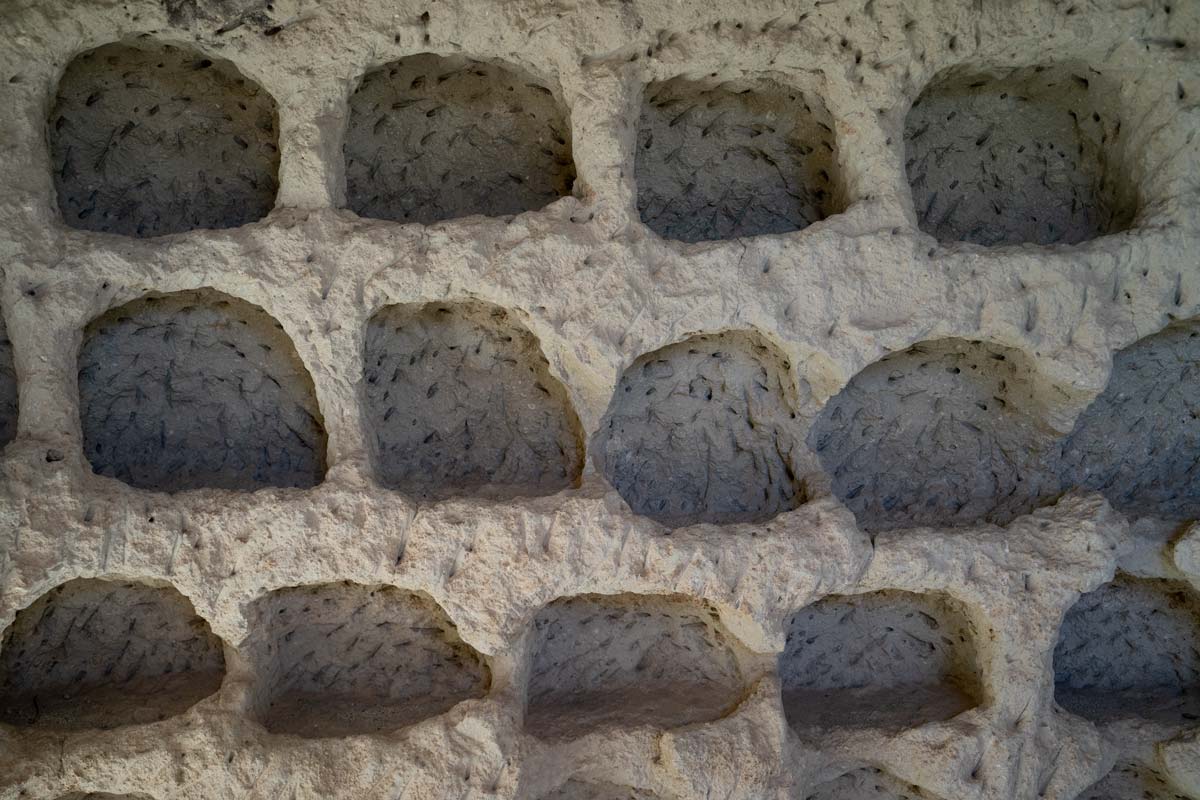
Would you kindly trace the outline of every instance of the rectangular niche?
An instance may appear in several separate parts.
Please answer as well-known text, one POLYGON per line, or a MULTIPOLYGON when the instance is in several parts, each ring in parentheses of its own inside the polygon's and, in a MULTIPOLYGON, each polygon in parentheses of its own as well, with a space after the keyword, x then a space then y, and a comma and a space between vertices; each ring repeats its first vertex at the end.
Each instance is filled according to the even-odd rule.
POLYGON ((976 631, 964 606, 948 596, 882 591, 864 595, 827 597, 795 613, 789 622, 786 647, 779 660, 784 709, 790 725, 799 733, 849 727, 901 730, 951 718, 979 704, 983 696, 975 646, 976 631))
POLYGON ((210 289, 147 295, 110 310, 86 325, 78 357, 78 390, 84 451, 94 472, 142 489, 171 492, 206 488, 252 491, 268 487, 310 488, 322 481, 325 471, 327 438, 312 379, 281 324, 260 307, 210 289))
POLYGON ((364 354, 366 422, 374 468, 381 482, 412 497, 432 500, 479 494, 504 497, 546 495, 578 484, 583 467, 584 449, 582 429, 565 386, 551 374, 540 343, 514 312, 481 301, 388 305, 368 321, 364 354))
POLYGON ((1117 85, 1096 71, 1077 63, 998 71, 957 67, 936 76, 910 109, 905 124, 906 170, 920 229, 944 242, 967 242, 986 246, 1026 244, 1073 244, 1129 228, 1137 211, 1137 197, 1124 168, 1117 85))
POLYGON ((199 51, 140 38, 132 41, 108 44, 77 56, 67 67, 59 83, 48 126, 52 174, 60 211, 67 226, 144 238, 202 228, 231 228, 261 219, 274 207, 279 159, 277 111, 274 99, 228 61, 209 57, 199 51))
POLYGON ((502 216, 537 210, 570 192, 575 176, 566 111, 553 91, 514 67, 471 60, 465 57, 424 53, 404 58, 368 73, 351 98, 344 149, 348 207, 361 216, 424 224, 473 215, 502 216))
POLYGON ((1036 362, 1021 351, 987 342, 951 338, 921 342, 885 356, 861 370, 822 409, 809 432, 808 442, 832 480, 833 493, 853 512, 860 527, 873 531, 924 526, 956 526, 987 522, 1002 526, 1059 496, 1059 479, 1056 462, 1058 435, 1047 421, 1052 411, 1045 399, 1056 396, 1054 385, 1039 373, 1036 362))
POLYGON ((635 157, 638 209, 642 222, 663 238, 691 242, 793 232, 843 210, 838 183, 837 149, 832 120, 819 96, 767 80, 720 82, 712 78, 696 80, 680 77, 646 86, 641 110, 635 157))
POLYGON ((1066 710, 1099 723, 1126 718, 1149 719, 1171 725, 1195 725, 1200 716, 1200 598, 1183 582, 1137 578, 1119 573, 1115 580, 1081 597, 1064 618, 1054 655, 1055 699, 1066 710))
POLYGON ((173 588, 95 579, 77 579, 61 584, 18 613, 0 641, 0 721, 23 727, 34 726, 53 730, 106 729, 158 721, 181 714, 220 689, 225 673, 223 645, 185 597, 173 588))
POLYGON ((490 669, 481 655, 459 637, 455 627, 442 608, 427 597, 387 586, 371 587, 346 582, 280 589, 255 601, 250 615, 251 632, 243 648, 255 669, 256 681, 251 700, 251 714, 271 733, 316 738, 389 733, 443 713, 464 700, 484 696, 490 685, 490 669))
POLYGON ((585 595, 558 600, 543 608, 534 622, 534 643, 527 694, 525 728, 542 738, 571 738, 607 728, 648 727, 666 729, 723 718, 740 703, 748 691, 747 664, 749 653, 722 625, 716 613, 704 605, 681 597, 624 594, 615 596, 585 595))
POLYGON ((800 506, 807 496, 798 473, 803 444, 796 418, 795 376, 788 358, 777 346, 756 331, 731 331, 696 335, 638 357, 622 375, 590 447, 597 468, 633 510, 672 528, 699 523, 728 524, 762 522, 800 506))

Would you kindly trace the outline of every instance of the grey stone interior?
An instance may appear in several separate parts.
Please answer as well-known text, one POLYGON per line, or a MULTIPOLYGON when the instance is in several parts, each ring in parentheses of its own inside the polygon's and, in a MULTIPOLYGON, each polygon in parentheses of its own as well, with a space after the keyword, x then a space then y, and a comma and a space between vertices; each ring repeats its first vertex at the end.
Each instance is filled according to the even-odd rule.
POLYGON ((499 216, 536 210, 570 193, 575 176, 571 153, 570 126, 560 101, 550 89, 513 67, 475 61, 462 56, 441 56, 427 53, 406 57, 367 74, 352 97, 344 147, 348 206, 361 216, 408 222, 430 223, 477 214, 499 216))
POLYGON ((963 241, 986 246, 1018 244, 1073 244, 1130 227, 1137 207, 1122 166, 1123 139, 1119 97, 1108 78, 1080 64, 1064 64, 1005 71, 979 71, 957 66, 935 77, 913 104, 905 123, 906 169, 920 228, 944 242, 963 241))
POLYGON ((1192 321, 1173 324, 1162 331, 1137 341, 1114 355, 1112 372, 1105 390, 1080 416, 1073 431, 1063 444, 1063 483, 1102 492, 1116 509, 1131 515, 1148 515, 1183 521, 1200 517, 1200 373, 1200 324, 1192 321))
POLYGON ((822 409, 807 438, 832 479, 834 492, 854 513, 860 524, 872 531, 923 525, 962 525, 982 521, 1004 524, 1057 496, 1056 433, 1046 422, 1031 361, 1019 351, 983 342, 948 339, 921 343, 884 357, 862 370, 822 409))
POLYGON ((159 43, 150 38, 141 37, 89 50, 72 60, 61 78, 48 125, 51 164, 59 208, 66 225, 92 231, 147 237, 205 228, 232 228, 263 218, 274 206, 279 158, 276 101, 228 62, 187 47, 159 43))
POLYGON ((140 488, 172 492, 205 487, 249 491, 265 487, 312 487, 321 481, 325 470, 326 435, 312 380, 280 324, 259 307, 211 290, 148 295, 107 312, 87 325, 78 360, 78 380, 84 451, 95 472, 140 488))
POLYGON ((481 493, 506 496, 550 494, 579 483, 584 457, 583 432, 564 385, 549 373, 548 363, 535 336, 510 311, 485 303, 471 301, 390 306, 373 315, 368 325, 364 359, 366 418, 375 471, 382 483, 418 498, 442 499, 449 496, 481 493))
POLYGON ((962 604, 944 595, 922 595, 890 590, 855 596, 829 596, 795 613, 789 621, 786 647, 779 660, 784 708, 790 725, 803 735, 837 727, 876 727, 896 730, 950 718, 978 704, 983 694, 975 644, 978 632, 962 604))
POLYGON ((525 718, 526 729, 542 738, 569 738, 613 726, 647 726, 665 729, 721 718, 737 707, 749 689, 744 649, 723 627, 713 610, 673 597, 583 595, 555 601, 544 608, 535 619, 525 718))
POLYGON ((191 603, 173 588, 95 579, 77 579, 61 584, 18 613, 0 641, 0 721, 11 725, 59 730, 100 729, 155 722, 180 714, 219 689, 225 673, 223 646, 204 620, 197 616, 191 603))
POLYGON ((1081 597, 1065 616, 1054 655, 1056 702, 1071 712, 1099 722, 1131 717, 1151 719, 1170 724, 1192 725, 1200 716, 1200 598, 1186 583, 1155 579, 1142 579, 1120 574, 1111 582, 1081 597))
POLYGON ((256 669, 256 682, 251 695, 251 714, 272 733, 317 738, 389 733, 446 712, 463 700, 481 697, 490 689, 491 672, 483 657, 461 639, 447 614, 429 598, 388 586, 367 586, 346 582, 275 590, 253 603, 250 633, 242 649, 256 669))
POLYGON ((731 331, 714 334, 700 334, 640 357, 623 373, 591 448, 596 465, 634 511, 673 527, 701 522, 725 523, 763 521, 803 504, 806 494, 798 464, 803 447, 796 418, 794 379, 788 359, 760 334, 750 331, 731 331))
POLYGON ((642 221, 663 238, 692 242, 796 231, 842 210, 837 168, 837 148, 831 118, 817 94, 765 80, 749 83, 677 78, 645 87, 637 137, 635 167, 638 209, 642 221))

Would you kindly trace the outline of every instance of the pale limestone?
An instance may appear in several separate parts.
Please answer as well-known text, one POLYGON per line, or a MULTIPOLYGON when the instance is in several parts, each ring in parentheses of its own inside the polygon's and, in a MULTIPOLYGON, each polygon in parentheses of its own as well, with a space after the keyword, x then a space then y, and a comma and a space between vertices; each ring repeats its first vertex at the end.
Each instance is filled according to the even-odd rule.
POLYGON ((1116 350, 1200 312, 1200 149, 1193 140, 1200 111, 1200 5, 1159 4, 937 1, 851 3, 480 0, 421 3, 374 0, 165 0, 13 0, 0 7, 0 301, 19 389, 20 427, 0 460, 0 627, 51 589, 77 576, 173 585, 225 644, 226 675, 219 692, 161 723, 65 733, 0 726, 0 799, 49 800, 91 792, 166 798, 493 798, 538 800, 571 781, 661 798, 802 798, 864 766, 943 800, 1074 799, 1120 764, 1136 763, 1187 796, 1200 797, 1195 726, 1126 719, 1099 726, 1055 708, 1052 657, 1064 613, 1123 568, 1200 587, 1198 532, 1116 514, 1099 494, 1076 492, 1007 523, 865 532, 836 498, 814 452, 792 454, 809 502, 763 522, 667 528, 633 513, 587 458, 581 484, 544 497, 451 499, 421 506, 376 482, 364 422, 362 355, 368 320, 386 305, 474 300, 513 310, 537 340, 589 438, 597 431, 622 373, 641 356, 700 333, 755 330, 788 358, 794 380, 799 442, 828 400, 882 355, 936 339, 980 340, 1022 352, 1037 377, 1040 422, 1061 436, 1105 386, 1116 350), (108 310, 145 295, 210 288, 260 307, 279 322, 311 375, 328 438, 326 479, 314 488, 152 493, 92 474, 82 449, 75 371, 85 325, 108 310), (241 227, 136 239, 67 228, 57 212, 46 128, 59 77, 76 54, 141 33, 230 62, 277 101, 279 124, 279 195, 266 219, 241 227), (905 112, 938 73, 958 65, 989 73, 1052 61, 1086 63, 1116 85, 1124 136, 1123 171, 1141 205, 1128 231, 1068 247, 943 245, 921 231, 905 172, 905 112), (364 73, 424 51, 518 67, 568 109, 576 177, 572 195, 515 218, 468 217, 427 226, 357 218, 346 206, 343 145, 350 98, 364 73), (389 735, 313 739, 270 734, 252 719, 257 674, 245 652, 254 601, 277 588, 336 582, 387 585, 432 598, 491 671, 488 692, 389 735), (739 83, 766 79, 821 98, 836 137, 837 212, 796 232, 690 244, 661 240, 639 221, 634 165, 642 87, 681 76, 739 83), (670 595, 709 605, 750 662, 742 702, 725 718, 667 731, 648 725, 599 729, 565 741, 537 739, 523 725, 537 614, 552 600, 583 594, 670 595), (888 591, 947 594, 972 617, 982 703, 956 717, 904 729, 836 727, 819 741, 803 740, 787 726, 777 665, 792 614, 822 597, 888 591))

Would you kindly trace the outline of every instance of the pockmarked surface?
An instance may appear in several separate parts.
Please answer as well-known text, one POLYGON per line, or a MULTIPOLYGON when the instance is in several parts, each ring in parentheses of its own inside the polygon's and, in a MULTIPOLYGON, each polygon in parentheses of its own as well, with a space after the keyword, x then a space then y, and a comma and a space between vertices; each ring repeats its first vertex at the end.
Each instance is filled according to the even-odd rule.
POLYGON ((1200 317, 1200 3, 1152 1, 630 0, 42 0, 0 6, 0 800, 352 800, 1153 800, 1200 799, 1200 552, 1196 325, 1200 317))

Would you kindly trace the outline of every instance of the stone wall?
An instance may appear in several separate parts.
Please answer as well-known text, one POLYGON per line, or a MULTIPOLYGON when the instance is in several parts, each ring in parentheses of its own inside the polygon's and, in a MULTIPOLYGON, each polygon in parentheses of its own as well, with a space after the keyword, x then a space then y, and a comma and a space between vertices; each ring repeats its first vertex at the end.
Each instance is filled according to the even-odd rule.
POLYGON ((1166 800, 1200 797, 1200 344, 1200 5, 1182 0, 750 0, 733 4, 653 0, 7 0, 0 16, 0 800, 88 798, 723 800, 1166 800))

